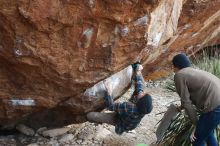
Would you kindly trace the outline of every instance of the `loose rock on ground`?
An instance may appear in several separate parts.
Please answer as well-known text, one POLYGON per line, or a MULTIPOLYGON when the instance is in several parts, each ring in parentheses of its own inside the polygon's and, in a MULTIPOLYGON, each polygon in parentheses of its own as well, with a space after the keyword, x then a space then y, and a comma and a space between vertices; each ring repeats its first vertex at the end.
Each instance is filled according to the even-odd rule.
MULTIPOLYGON (((167 108, 171 102, 179 100, 177 94, 172 92, 169 92, 162 88, 164 81, 153 82, 147 83, 146 88, 147 92, 152 95, 153 99, 153 105, 154 107, 152 113, 145 116, 142 120, 140 124, 136 129, 123 134, 122 136, 115 134, 113 126, 105 124, 96 124, 87 122, 80 124, 75 124, 71 125, 58 129, 54 129, 50 130, 45 127, 43 127, 36 132, 38 133, 34 136, 28 136, 20 133, 12 135, 6 136, 0 136, 0 145, 7 146, 22 146, 26 145, 31 146, 134 146, 138 144, 143 143, 154 146, 153 145, 156 140, 155 132, 157 127, 157 123, 159 122, 167 108)), ((130 88, 128 92, 123 95, 118 101, 122 101, 127 100, 131 95, 134 89, 130 88)), ((27 130, 30 131, 30 129, 27 130)), ((22 132, 25 133, 25 131, 22 132)))

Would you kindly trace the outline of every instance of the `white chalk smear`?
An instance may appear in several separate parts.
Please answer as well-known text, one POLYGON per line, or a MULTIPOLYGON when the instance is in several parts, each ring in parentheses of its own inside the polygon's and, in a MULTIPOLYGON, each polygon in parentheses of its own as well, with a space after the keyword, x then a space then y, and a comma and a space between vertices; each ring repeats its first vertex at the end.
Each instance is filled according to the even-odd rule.
POLYGON ((10 103, 14 106, 35 106, 35 101, 32 99, 22 99, 24 100, 18 99, 12 99, 14 100, 9 100, 10 103))
POLYGON ((134 22, 134 24, 135 26, 140 25, 147 25, 148 21, 148 16, 146 14, 145 16, 138 19, 134 22))
POLYGON ((20 56, 22 56, 23 55, 21 51, 17 49, 14 50, 15 55, 20 56))

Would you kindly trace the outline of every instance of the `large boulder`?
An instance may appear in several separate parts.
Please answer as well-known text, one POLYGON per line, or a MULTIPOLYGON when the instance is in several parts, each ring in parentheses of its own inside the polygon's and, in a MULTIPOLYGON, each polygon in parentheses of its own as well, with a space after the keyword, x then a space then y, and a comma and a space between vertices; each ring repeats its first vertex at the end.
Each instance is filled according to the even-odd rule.
POLYGON ((33 128, 37 128, 45 126, 50 127, 57 127, 69 124, 75 122, 81 122, 85 121, 84 116, 86 112, 103 109, 104 103, 102 99, 103 93, 103 87, 102 80, 106 79, 114 86, 115 98, 121 95, 129 85, 131 80, 132 70, 129 65, 137 60, 141 60, 144 65, 144 74, 147 78, 152 79, 165 75, 169 71, 170 65, 169 61, 176 52, 183 51, 191 54, 206 46, 216 44, 220 42, 220 1, 216 0, 0 0, 0 100, 0 129, 9 129, 14 128, 17 123, 24 123, 33 128))

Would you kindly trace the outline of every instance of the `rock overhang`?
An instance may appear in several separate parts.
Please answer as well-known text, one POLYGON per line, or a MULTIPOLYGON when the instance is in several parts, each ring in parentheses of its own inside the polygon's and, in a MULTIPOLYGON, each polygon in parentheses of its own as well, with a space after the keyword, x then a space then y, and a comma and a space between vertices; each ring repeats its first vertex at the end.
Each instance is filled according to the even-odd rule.
MULTIPOLYGON (((111 80, 116 82, 117 73, 129 67, 129 65, 137 60, 141 59, 144 66, 143 74, 148 78, 152 78, 165 75, 170 71, 169 66, 169 62, 175 53, 183 51, 190 54, 199 50, 208 45, 219 43, 220 21, 220 2, 212 0, 211 1, 169 0, 152 1, 140 0, 131 1, 93 0, 74 1, 62 0, 42 0, 32 1, 28 0, 10 1, 1 1, 0 3, 0 60, 1 64, 0 73, 0 81, 1 111, 0 116, 2 129, 12 128, 18 123, 26 123, 33 127, 49 126, 54 127, 69 124, 72 122, 81 122, 85 121, 83 115, 89 111, 103 109, 104 104, 101 98, 91 98, 84 94, 86 90, 98 85, 105 79, 109 79, 116 74, 116 77, 111 80)), ((124 92, 128 86, 128 82, 116 91, 120 91, 117 97, 124 92)), ((128 78, 124 80, 129 82, 128 78)))

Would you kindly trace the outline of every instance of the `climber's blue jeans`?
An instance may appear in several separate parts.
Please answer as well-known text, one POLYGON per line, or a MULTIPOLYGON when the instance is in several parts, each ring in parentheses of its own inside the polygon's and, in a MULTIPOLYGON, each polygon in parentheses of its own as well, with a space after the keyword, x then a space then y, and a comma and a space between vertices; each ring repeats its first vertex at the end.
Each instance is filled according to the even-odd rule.
POLYGON ((219 106, 212 111, 207 113, 201 114, 197 123, 195 134, 196 139, 194 143, 193 142, 193 146, 205 146, 205 142, 207 145, 208 146, 218 146, 218 143, 216 139, 214 134, 214 130, 218 125, 220 122, 220 106, 219 106))

